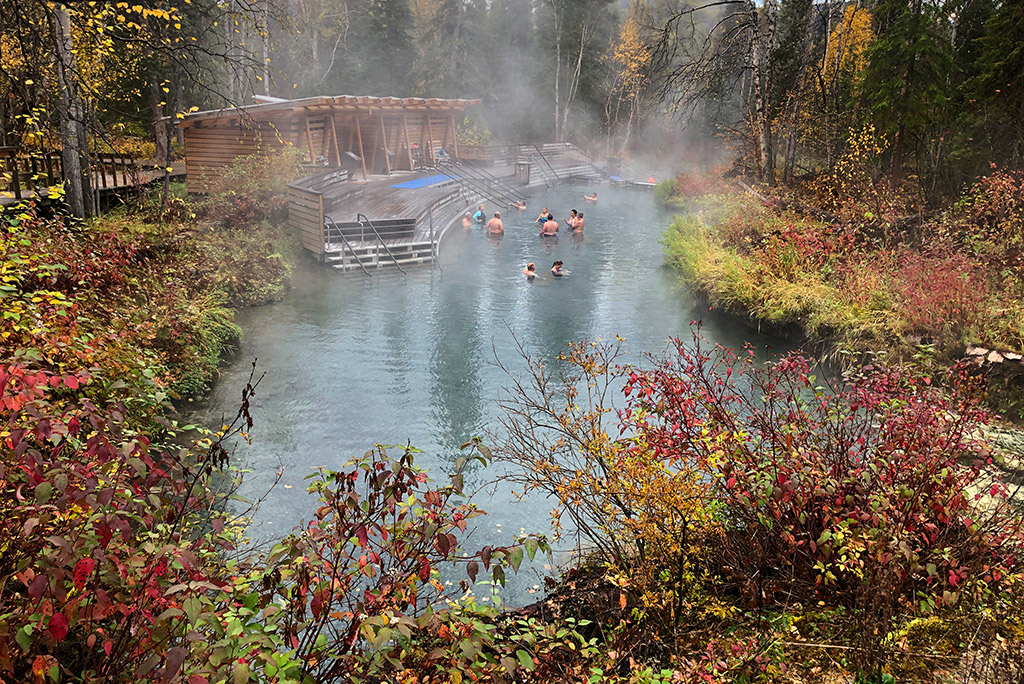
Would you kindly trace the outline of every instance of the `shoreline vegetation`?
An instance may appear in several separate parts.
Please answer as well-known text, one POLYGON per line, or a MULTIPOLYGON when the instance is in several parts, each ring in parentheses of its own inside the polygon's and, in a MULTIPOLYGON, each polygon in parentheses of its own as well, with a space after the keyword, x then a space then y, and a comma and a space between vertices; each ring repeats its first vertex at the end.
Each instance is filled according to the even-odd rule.
POLYGON ((948 366, 967 355, 988 371, 990 404, 1012 421, 1024 420, 1024 185, 1024 174, 995 169, 945 206, 925 206, 910 186, 892 188, 870 173, 867 155, 860 155, 855 147, 836 173, 782 188, 755 190, 741 181, 682 175, 659 184, 657 195, 662 204, 682 210, 663 236, 666 261, 713 306, 780 330, 798 328, 810 343, 830 349, 826 354, 863 360, 864 354, 874 354, 888 362, 918 361, 926 366, 948 366))
MULTIPOLYGON (((171 401, 203 395, 237 332, 231 309, 281 298, 297 251, 284 222, 278 182, 298 172, 288 156, 244 161, 202 201, 175 196, 163 212, 146 200, 85 224, 23 208, 0 215, 0 334, 4 348, 0 368, 0 678, 6 681, 309 682, 453 683, 570 682, 638 684, 757 682, 1001 681, 1021 667, 1024 529, 1005 455, 980 435, 992 417, 982 404, 984 388, 973 366, 945 363, 967 332, 951 326, 932 334, 928 363, 881 359, 830 387, 812 374, 812 361, 795 353, 761 367, 743 350, 710 349, 697 332, 661 358, 625 367, 619 343, 575 342, 552 365, 530 358, 526 376, 512 379, 497 442, 470 441, 452 474, 418 470, 414 448, 376 446, 336 471, 312 472, 309 489, 319 499, 307 525, 263 550, 246 548, 245 518, 258 503, 238 500, 230 444, 260 426, 249 402, 261 389, 256 368, 229 423, 211 428, 179 424, 171 401), (462 495, 462 468, 474 461, 501 464, 517 492, 549 494, 555 524, 576 528, 591 552, 582 564, 549 581, 544 601, 503 612, 495 588, 527 559, 552 552, 544 534, 523 534, 500 546, 474 548, 466 530, 482 512, 462 495), (441 581, 439 568, 455 564, 466 574, 454 587, 441 581)), ((766 320, 800 321, 823 291, 842 302, 822 270, 842 271, 842 259, 823 260, 804 236, 847 245, 818 219, 791 216, 804 196, 779 196, 760 209, 748 196, 732 193, 703 197, 704 209, 676 221, 666 238, 671 261, 698 274, 726 274, 718 305, 753 305, 758 287, 747 271, 762 252, 775 260, 756 273, 789 273, 791 285, 764 303, 766 320), (739 240, 747 252, 711 240, 717 227, 739 240)), ((1013 341, 1012 321, 998 328, 982 310, 973 320, 989 345, 1013 341)), ((991 220, 984 189, 964 208, 988 230, 1006 230, 1001 215, 991 220)), ((698 193, 679 189, 698 180, 681 176, 661 198, 691 207, 698 193)), ((897 339, 891 318, 877 317, 870 341, 897 339)), ((973 244, 989 264, 1003 258, 981 233, 973 244)), ((1020 188, 1015 176, 994 176, 1001 187, 1020 188)), ((907 337, 907 357, 926 342, 907 337)), ((837 330, 836 318, 823 318, 820 330, 837 330)))

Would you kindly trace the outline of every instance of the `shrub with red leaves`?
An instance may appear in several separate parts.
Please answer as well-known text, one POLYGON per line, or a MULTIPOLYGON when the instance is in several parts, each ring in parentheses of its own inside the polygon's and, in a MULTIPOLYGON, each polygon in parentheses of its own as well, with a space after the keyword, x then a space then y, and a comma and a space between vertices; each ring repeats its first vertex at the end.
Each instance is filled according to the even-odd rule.
POLYGON ((698 337, 692 347, 676 341, 673 355, 646 372, 633 371, 625 388, 629 403, 622 415, 627 428, 637 431, 658 456, 705 469, 714 483, 723 527, 714 552, 718 570, 751 606, 823 600, 853 609, 863 620, 864 657, 873 657, 895 614, 928 613, 979 600, 1000 589, 1002 579, 1018 571, 1017 558, 1021 550, 1021 518, 1012 511, 1005 486, 995 472, 989 447, 977 436, 989 417, 980 405, 983 387, 965 367, 956 367, 937 380, 900 368, 866 367, 839 387, 820 387, 806 358, 793 355, 762 367, 718 348, 708 352, 698 337))

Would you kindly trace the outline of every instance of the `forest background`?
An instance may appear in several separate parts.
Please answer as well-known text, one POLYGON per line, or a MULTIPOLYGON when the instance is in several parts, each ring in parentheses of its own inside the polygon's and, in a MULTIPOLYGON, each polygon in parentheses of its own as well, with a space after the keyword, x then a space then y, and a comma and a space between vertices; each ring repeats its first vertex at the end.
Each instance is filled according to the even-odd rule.
POLYGON ((176 135, 169 125, 180 112, 249 103, 253 94, 290 97, 343 94, 482 98, 482 107, 460 129, 466 142, 568 140, 613 157, 662 150, 669 161, 645 161, 645 173, 730 160, 770 185, 803 174, 834 171, 855 132, 870 124, 887 145, 872 169, 876 180, 885 175, 889 184, 912 183, 916 201, 931 202, 954 195, 991 167, 1017 168, 1024 154, 1024 51, 1020 41, 1024 14, 1019 4, 994 0, 763 1, 595 0, 208 0, 49 3, 38 0, 2 0, 0 30, 0 145, 55 148, 60 136, 65 150, 112 149, 166 162, 176 135))

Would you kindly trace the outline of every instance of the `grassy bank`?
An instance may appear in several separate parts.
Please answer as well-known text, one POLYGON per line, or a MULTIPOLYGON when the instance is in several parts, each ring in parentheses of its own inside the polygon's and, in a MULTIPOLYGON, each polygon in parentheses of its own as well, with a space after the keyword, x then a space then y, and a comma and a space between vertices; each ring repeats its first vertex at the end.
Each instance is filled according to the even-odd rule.
POLYGON ((256 190, 268 177, 241 161, 235 175, 250 177, 233 192, 214 190, 203 199, 184 198, 184 187, 174 186, 172 196, 162 211, 157 198, 141 200, 84 223, 71 221, 58 214, 42 216, 31 204, 5 213, 5 242, 2 248, 5 314, 0 329, 8 360, 27 360, 51 370, 98 367, 117 375, 143 375, 176 399, 188 399, 203 395, 215 378, 222 356, 231 350, 241 332, 233 320, 235 308, 274 301, 284 296, 298 248, 283 226, 283 213, 275 212, 273 192, 256 190))
MULTIPOLYGON (((897 360, 925 356, 947 362, 963 357, 968 346, 1020 353, 1024 347, 1024 175, 997 172, 968 189, 962 197, 943 209, 920 207, 899 191, 883 190, 884 180, 839 199, 838 180, 831 178, 759 196, 723 182, 712 185, 708 193, 687 194, 670 181, 662 191, 665 201, 686 210, 676 217, 664 237, 666 258, 694 287, 707 294, 712 304, 772 325, 799 325, 810 339, 855 352, 884 352, 897 360)), ((993 391, 1008 414, 1020 417, 1023 406, 1019 386, 1024 377, 1010 363, 993 372, 993 391)))

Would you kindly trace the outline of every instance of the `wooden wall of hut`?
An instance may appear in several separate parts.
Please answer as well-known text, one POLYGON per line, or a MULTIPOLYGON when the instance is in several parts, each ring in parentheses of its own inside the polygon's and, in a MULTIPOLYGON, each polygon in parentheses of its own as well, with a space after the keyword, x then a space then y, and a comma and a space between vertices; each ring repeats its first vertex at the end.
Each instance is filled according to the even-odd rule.
POLYGON ((192 192, 206 192, 227 166, 231 165, 238 156, 268 153, 290 146, 299 147, 306 164, 312 167, 347 167, 357 176, 413 169, 423 162, 432 163, 442 148, 453 158, 459 157, 453 112, 422 110, 353 111, 349 108, 325 107, 276 112, 274 118, 256 121, 225 117, 198 122, 185 128, 188 190, 192 192))

